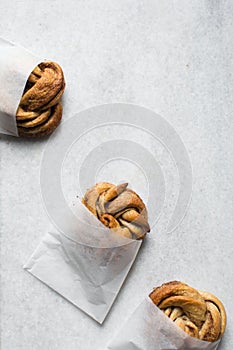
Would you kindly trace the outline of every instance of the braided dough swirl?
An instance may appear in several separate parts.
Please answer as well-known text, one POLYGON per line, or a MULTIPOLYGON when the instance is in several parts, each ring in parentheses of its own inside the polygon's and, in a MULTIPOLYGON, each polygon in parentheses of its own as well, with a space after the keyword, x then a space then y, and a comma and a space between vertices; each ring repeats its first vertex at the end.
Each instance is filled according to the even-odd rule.
POLYGON ((205 341, 214 342, 221 338, 225 330, 226 324, 226 313, 223 304, 213 295, 211 293, 198 291, 184 283, 176 281, 172 281, 164 284, 154 289, 149 296, 155 305, 156 305, 178 326, 191 336, 205 341))
POLYGON ((55 62, 46 61, 39 64, 30 75, 28 79, 21 99, 16 114, 17 125, 19 136, 30 137, 42 137, 51 134, 60 122, 62 115, 62 105, 60 100, 65 88, 65 82, 63 73, 61 67, 55 62))
POLYGON ((106 182, 101 182, 87 190, 82 200, 83 204, 106 226, 123 236, 136 239, 142 239, 145 237, 146 233, 150 231, 147 212, 145 205, 139 196, 133 191, 127 188, 128 184, 124 183, 117 186, 106 182))

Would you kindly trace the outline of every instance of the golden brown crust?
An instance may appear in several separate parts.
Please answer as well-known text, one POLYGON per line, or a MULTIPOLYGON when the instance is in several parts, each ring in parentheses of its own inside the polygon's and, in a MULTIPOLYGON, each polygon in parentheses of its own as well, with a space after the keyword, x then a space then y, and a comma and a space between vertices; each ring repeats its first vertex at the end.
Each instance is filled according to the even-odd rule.
POLYGON ((18 126, 18 130, 19 136, 23 137, 34 138, 32 137, 38 138, 50 135, 57 127, 59 124, 61 120, 62 116, 62 105, 63 104, 59 103, 51 108, 50 109, 50 115, 48 119, 43 123, 36 126, 30 128, 26 127, 18 126))
MULTIPOLYGON (((212 323, 214 323, 214 328, 218 327, 219 318, 218 316, 219 312, 221 316, 220 319, 221 321, 219 325, 219 331, 220 337, 222 336, 225 330, 226 324, 226 314, 225 309, 222 303, 217 297, 212 294, 208 292, 204 292, 200 291, 199 292, 205 301, 207 305, 207 311, 209 315, 210 316, 208 317, 212 319, 212 323)), ((203 324, 202 336, 204 339, 207 335, 205 330, 204 332, 204 326, 203 324)), ((209 322, 209 320, 208 319, 208 324, 209 322)))
POLYGON ((191 336, 207 341, 213 342, 221 338, 225 330, 226 324, 226 313, 223 304, 215 296, 210 293, 199 291, 182 282, 177 281, 173 281, 164 284, 154 289, 149 296, 155 305, 156 305, 173 321, 182 329, 191 336))
POLYGON ((16 118, 19 136, 30 137, 42 137, 51 134, 60 122, 62 115, 62 106, 60 102, 65 86, 64 76, 61 68, 56 62, 47 61, 39 64, 30 75, 27 82, 16 114, 16 118))
MULTIPOLYGON (((47 61, 39 64, 36 68, 38 72, 38 77, 37 81, 30 79, 31 75, 29 76, 27 85, 26 86, 26 90, 23 95, 21 99, 20 104, 22 108, 28 111, 40 110, 56 97, 61 90, 64 89, 64 78, 62 70, 60 66, 56 62, 47 61), (29 89, 30 83, 32 84, 29 89)), ((55 104, 59 101, 57 101, 53 104, 55 104)))
POLYGON ((116 186, 109 183, 103 182, 99 183, 87 190, 82 200, 83 204, 106 226, 112 229, 116 232, 128 238, 142 239, 145 237, 146 233, 150 231, 147 212, 145 205, 139 196, 133 191, 127 188, 128 184, 126 183, 116 186))
MULTIPOLYGON (((43 111, 36 116, 36 113, 35 116, 33 119, 27 120, 18 121, 17 123, 18 127, 31 128, 32 128, 43 123, 48 119, 51 114, 51 108, 50 108, 45 111, 43 111)), ((28 112, 31 113, 33 112, 28 112)))

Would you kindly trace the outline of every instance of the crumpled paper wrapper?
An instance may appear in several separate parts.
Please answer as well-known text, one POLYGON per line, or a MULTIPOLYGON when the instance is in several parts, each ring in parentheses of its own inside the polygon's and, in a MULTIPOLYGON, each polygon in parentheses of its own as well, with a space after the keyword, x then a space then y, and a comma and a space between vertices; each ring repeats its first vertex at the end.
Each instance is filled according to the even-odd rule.
POLYGON ((32 54, 22 47, 16 45, 0 37, 0 133, 14 136, 18 136, 16 120, 16 112, 27 80, 30 74, 33 70, 42 60, 32 54))
POLYGON ((108 345, 107 350, 183 350, 198 350, 202 349, 209 350, 214 350, 218 348, 220 341, 212 342, 203 341, 190 336, 177 326, 156 306, 153 303, 148 296, 138 307, 118 332, 114 338, 108 345))
POLYGON ((135 259, 142 242, 143 241, 134 240, 123 237, 113 232, 96 219, 94 215, 88 211, 78 198, 72 209, 74 215, 68 218, 64 215, 63 219, 62 229, 52 227, 42 240, 24 267, 29 272, 46 284, 98 322, 102 323, 109 311, 135 259))

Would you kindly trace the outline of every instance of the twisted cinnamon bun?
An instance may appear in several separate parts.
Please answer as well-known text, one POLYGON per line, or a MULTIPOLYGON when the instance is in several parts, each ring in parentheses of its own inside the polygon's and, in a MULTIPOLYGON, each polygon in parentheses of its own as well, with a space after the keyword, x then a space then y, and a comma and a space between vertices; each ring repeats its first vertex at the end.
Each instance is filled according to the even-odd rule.
POLYGON ((54 62, 47 61, 39 64, 30 75, 28 79, 16 113, 16 117, 18 132, 19 136, 28 137, 42 137, 52 133, 61 121, 62 113, 62 105, 60 100, 65 88, 65 82, 63 72, 60 66, 54 62))
POLYGON ((184 283, 176 281, 172 281, 164 284, 154 289, 149 296, 155 305, 156 305, 178 326, 191 336, 205 341, 214 342, 221 338, 225 330, 226 324, 226 313, 223 305, 220 300, 210 293, 197 290, 184 283))
POLYGON ((117 186, 110 183, 101 182, 87 190, 82 200, 83 204, 106 226, 123 236, 135 239, 143 239, 150 230, 147 211, 145 205, 140 197, 133 191, 127 188, 128 184, 124 183, 117 186))

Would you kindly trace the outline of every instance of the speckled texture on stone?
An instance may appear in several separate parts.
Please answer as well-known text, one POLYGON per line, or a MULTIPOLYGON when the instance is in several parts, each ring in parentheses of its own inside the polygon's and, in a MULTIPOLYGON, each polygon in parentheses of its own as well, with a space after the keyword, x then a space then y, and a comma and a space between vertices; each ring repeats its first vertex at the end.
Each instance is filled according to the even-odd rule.
POLYGON ((148 1, 118 0, 89 1, 71 0, 67 2, 59 0, 34 2, 2 0, 0 4, 0 35, 24 46, 39 56, 56 60, 64 68, 67 84, 64 100, 64 119, 85 108, 98 104, 114 102, 130 102, 148 107, 166 118, 175 128, 183 140, 190 155, 193 171, 193 186, 192 199, 188 212, 179 227, 171 234, 166 233, 161 224, 154 230, 154 236, 146 241, 129 276, 106 321, 102 327, 22 269, 23 265, 38 244, 49 223, 41 200, 39 179, 40 163, 46 140, 31 142, 1 135, 1 287, 1 350, 72 350, 76 349, 89 350, 93 348, 101 350, 125 319, 153 286, 172 279, 180 279, 197 288, 210 291, 222 299, 228 313, 227 331, 220 347, 221 350, 231 350, 233 346, 232 290, 233 280, 232 266, 233 262, 232 172, 233 168, 232 160, 233 58, 233 3, 229 0, 186 1, 182 0, 148 1))

